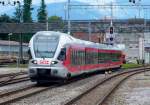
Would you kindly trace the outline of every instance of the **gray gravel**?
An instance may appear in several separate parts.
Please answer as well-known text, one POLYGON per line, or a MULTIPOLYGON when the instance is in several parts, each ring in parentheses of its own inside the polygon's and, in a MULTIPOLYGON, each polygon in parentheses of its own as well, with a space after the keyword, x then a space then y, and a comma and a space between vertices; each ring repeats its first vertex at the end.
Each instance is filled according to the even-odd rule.
POLYGON ((26 98, 11 104, 12 105, 36 105, 34 104, 39 105, 61 105, 67 101, 75 97, 80 94, 88 88, 96 83, 96 82, 105 77, 105 75, 101 74, 91 77, 88 78, 84 80, 77 81, 77 82, 66 85, 59 87, 54 88, 50 90, 43 92, 42 92, 31 97, 26 98))
MULTIPOLYGON (((42 92, 33 96, 23 99, 14 103, 11 103, 11 105, 62 105, 67 101, 75 97, 80 94, 88 88, 93 85, 98 81, 105 77, 105 75, 101 74, 86 79, 84 80, 77 81, 77 82, 66 85, 59 87, 54 88, 47 91, 42 92)), ((132 77, 121 85, 110 97, 104 104, 105 105, 150 105, 150 72, 145 74, 149 74, 149 76, 144 76, 144 74, 143 73, 136 75, 132 77)))
MULTIPOLYGON (((28 81, 23 81, 25 82, 21 82, 17 83, 4 86, 1 86, 0 89, 0 93, 5 92, 7 92, 9 89, 9 91, 12 90, 13 90, 24 87, 28 85, 35 84, 34 82, 28 81)), ((13 68, 1 67, 0 70, 0 74, 4 74, 15 73, 23 71, 27 71, 27 68, 13 68)), ((17 76, 16 78, 24 77, 27 75, 20 75, 22 76, 17 76)))
POLYGON ((34 82, 26 81, 18 83, 17 83, 4 86, 0 87, 0 93, 5 91, 6 92, 8 90, 12 90, 16 89, 27 86, 27 85, 36 84, 34 82))
POLYGON ((114 94, 111 95, 108 100, 107 99, 104 105, 150 105, 150 72, 145 73, 149 75, 145 76, 144 73, 139 74, 132 77, 122 84, 118 89, 118 90, 115 91, 114 94))

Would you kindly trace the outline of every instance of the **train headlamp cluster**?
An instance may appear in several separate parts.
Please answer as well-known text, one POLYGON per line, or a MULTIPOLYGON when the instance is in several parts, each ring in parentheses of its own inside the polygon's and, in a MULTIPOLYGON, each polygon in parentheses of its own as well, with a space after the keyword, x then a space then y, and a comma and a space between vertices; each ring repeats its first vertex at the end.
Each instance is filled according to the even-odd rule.
POLYGON ((37 60, 33 60, 31 61, 33 64, 37 64, 37 60))
POLYGON ((57 64, 59 62, 55 61, 52 61, 51 64, 57 64))

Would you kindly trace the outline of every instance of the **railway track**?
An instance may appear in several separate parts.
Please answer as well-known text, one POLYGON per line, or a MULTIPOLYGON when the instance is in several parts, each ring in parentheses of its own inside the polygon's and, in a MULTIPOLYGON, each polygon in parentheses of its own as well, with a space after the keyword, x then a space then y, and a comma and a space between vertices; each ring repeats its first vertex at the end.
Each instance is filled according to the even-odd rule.
POLYGON ((6 92, 0 93, 0 105, 5 105, 18 100, 23 98, 28 97, 32 95, 36 94, 40 92, 45 91, 54 87, 56 86, 41 87, 37 87, 34 83, 33 85, 30 85, 16 90, 12 90, 8 92, 6 92))
POLYGON ((10 90, 6 92, 0 92, 0 105, 4 105, 7 104, 12 103, 21 99, 37 94, 43 91, 45 91, 49 89, 54 89, 52 88, 58 87, 72 83, 77 81, 76 77, 75 79, 72 80, 67 82, 63 83, 54 84, 50 86, 44 86, 46 87, 42 86, 37 86, 37 84, 32 84, 25 87, 20 88, 12 90, 10 90))
POLYGON ((0 86, 2 86, 6 85, 20 82, 27 81, 29 80, 29 77, 27 76, 27 72, 18 72, 20 73, 16 73, 4 74, 2 75, 1 73, 0 78, 0 86))
MULTIPOLYGON (((82 78, 77 79, 78 78, 75 78, 69 81, 64 82, 66 83, 61 82, 61 83, 54 84, 50 86, 42 87, 36 85, 38 84, 32 84, 25 87, 20 88, 16 89, 13 89, 6 92, 0 92, 0 105, 3 105, 11 103, 27 97, 34 95, 43 91, 47 91, 46 90, 61 86, 75 82, 79 80, 82 78)), ((87 77, 83 78, 82 79, 84 79, 87 77)))
MULTIPOLYGON (((62 83, 58 84, 56 84, 49 86, 44 87, 38 86, 34 84, 29 85, 21 88, 16 89, 3 92, 0 92, 0 105, 4 105, 7 104, 12 103, 21 99, 34 95, 43 91, 45 91, 49 89, 55 88, 56 87, 61 86, 72 83, 76 81, 77 81, 77 79, 73 79, 73 80, 70 81, 63 84, 62 83)), ((136 73, 142 72, 142 69, 135 69, 133 73, 133 71, 121 72, 118 74, 116 74, 107 78, 106 78, 100 82, 100 83, 89 89, 84 93, 73 99, 65 104, 66 105, 76 104, 77 101, 79 102, 79 98, 80 99, 83 97, 98 86, 99 85, 101 85, 110 80, 111 80, 116 77, 117 79, 117 76, 124 74, 125 76, 128 75, 128 72, 131 72, 132 76, 135 72, 136 73)), ((103 96, 104 98, 100 98, 103 100, 100 101, 99 99, 99 102, 103 102, 109 94, 105 94, 105 98, 104 96, 103 94, 103 96)), ((79 104, 82 105, 88 105, 86 104, 82 103, 84 104, 79 104)), ((86 79, 87 78, 82 78, 82 79, 86 79)), ((119 80, 120 82, 121 84, 121 80, 119 80)), ((113 85, 116 86, 116 85, 117 84, 113 85)), ((88 104, 91 105, 93 104, 88 104)), ((98 103, 97 105, 99 105, 98 103)), ((77 104, 78 105, 78 102, 77 104)), ((80 80, 79 78, 78 81, 79 79, 80 80)))
MULTIPOLYGON (((130 70, 125 72, 121 72, 107 77, 98 83, 86 90, 84 91, 86 92, 81 93, 81 94, 65 103, 64 105, 103 105, 103 102, 110 96, 113 91, 115 91, 120 84, 127 79, 133 75, 137 74, 138 73, 144 72, 146 70, 142 69, 132 69, 134 70, 130 70)), ((144 68, 148 70, 150 69, 148 68, 144 68)))
POLYGON ((13 77, 20 75, 23 75, 28 73, 26 72, 17 72, 19 73, 14 73, 4 74, 0 74, 0 78, 12 76, 13 77))

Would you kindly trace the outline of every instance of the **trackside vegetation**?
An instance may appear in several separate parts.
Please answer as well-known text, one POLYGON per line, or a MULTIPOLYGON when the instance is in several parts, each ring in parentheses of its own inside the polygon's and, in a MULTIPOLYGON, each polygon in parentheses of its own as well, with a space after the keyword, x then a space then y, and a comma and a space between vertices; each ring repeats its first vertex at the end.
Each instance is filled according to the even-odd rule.
POLYGON ((128 69, 140 67, 143 65, 141 64, 129 63, 125 64, 123 64, 122 67, 124 69, 128 69))

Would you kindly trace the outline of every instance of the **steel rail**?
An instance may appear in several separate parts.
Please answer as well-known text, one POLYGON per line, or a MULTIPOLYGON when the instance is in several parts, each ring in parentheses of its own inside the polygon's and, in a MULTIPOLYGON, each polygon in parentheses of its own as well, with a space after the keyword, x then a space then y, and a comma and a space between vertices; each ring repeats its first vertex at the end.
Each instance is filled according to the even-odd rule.
POLYGON ((6 80, 3 81, 0 81, 0 86, 4 86, 12 84, 21 82, 25 81, 29 81, 31 79, 27 76, 25 77, 14 79, 10 80, 12 79, 8 80, 4 81, 6 80))
POLYGON ((8 77, 13 76, 11 77, 15 76, 27 74, 27 72, 19 72, 17 73, 12 73, 4 74, 0 74, 0 78, 8 77))
MULTIPOLYGON (((145 70, 144 69, 147 69, 148 71, 149 67, 146 67, 146 68, 136 68, 136 69, 132 69, 127 71, 124 71, 124 72, 120 72, 109 77, 105 78, 98 83, 85 91, 87 90, 76 97, 65 103, 64 105, 70 105, 73 104, 78 101, 83 97, 98 87, 98 86, 102 85, 110 80, 118 76, 120 76, 124 74, 133 73, 132 76, 133 74, 140 73, 140 72, 145 72, 145 70)), ((106 98, 100 99, 100 101, 99 102, 97 102, 97 105, 101 105, 102 102, 104 102, 104 100, 107 98, 106 96, 109 96, 110 94, 106 94, 106 96, 105 96, 106 98)), ((114 88, 120 85, 119 84, 118 85, 115 85, 115 87, 114 88)), ((110 91, 113 90, 112 88, 110 91)), ((120 83, 123 81, 120 81, 120 83)), ((111 93, 109 92, 109 93, 111 93)))
POLYGON ((54 87, 55 86, 50 87, 52 86, 48 87, 33 87, 35 86, 31 87, 33 86, 23 89, 19 90, 15 92, 9 93, 11 94, 7 93, 8 94, 10 95, 6 96, 4 94, 4 97, 1 97, 0 100, 0 105, 5 105, 13 102, 27 97, 34 95, 43 91, 45 91, 54 87))
POLYGON ((107 92, 103 97, 104 98, 102 98, 95 104, 98 105, 103 105, 103 104, 114 91, 126 80, 132 76, 139 73, 144 72, 144 70, 140 71, 137 71, 128 75, 124 78, 122 79, 117 83, 108 91, 107 92))
MULTIPOLYGON (((46 87, 36 87, 36 85, 33 85, 32 87, 32 85, 28 87, 29 86, 22 88, 18 89, 9 91, 10 92, 6 92, 0 93, 0 98, 1 96, 0 101, 0 105, 3 105, 11 103, 24 98, 37 94, 43 91, 45 91, 49 89, 51 89, 55 87, 62 86, 70 83, 75 82, 78 80, 76 79, 74 79, 70 81, 65 83, 61 83, 59 84, 46 87)), ((142 69, 144 68, 139 68, 141 69, 132 69, 130 72, 137 71, 142 69)), ((107 81, 108 80, 104 79, 103 82, 107 81)), ((125 73, 126 73, 130 71, 125 71, 127 72, 122 72, 125 73)), ((82 78, 82 81, 84 79, 86 78, 82 78)), ((121 71, 120 74, 122 74, 122 73, 121 71)), ((111 79, 111 77, 108 78, 111 79)), ((81 79, 77 79, 79 80, 81 80, 81 79)), ((146 69, 148 69, 147 67, 146 69)), ((66 103, 65 105, 67 105, 66 103)), ((69 103, 68 105, 70 105, 69 103)))

